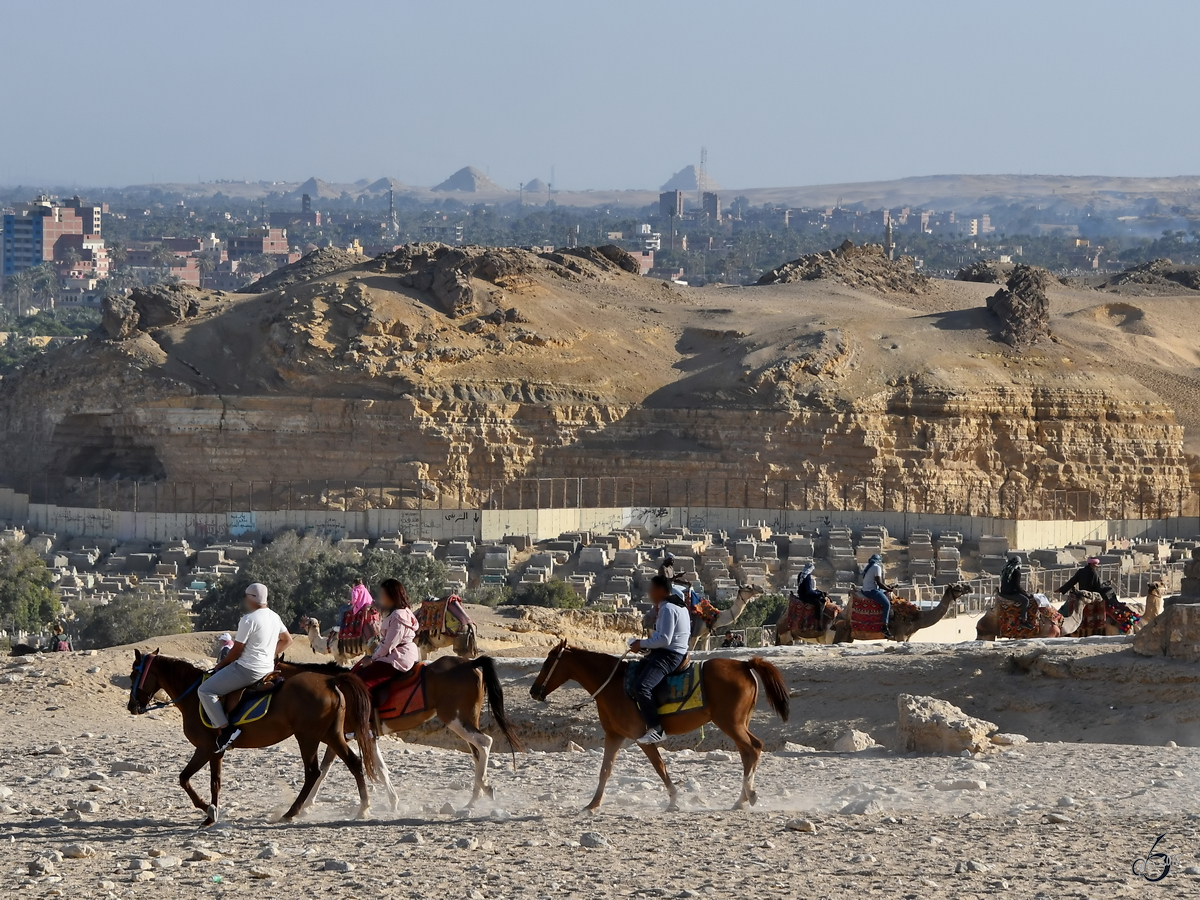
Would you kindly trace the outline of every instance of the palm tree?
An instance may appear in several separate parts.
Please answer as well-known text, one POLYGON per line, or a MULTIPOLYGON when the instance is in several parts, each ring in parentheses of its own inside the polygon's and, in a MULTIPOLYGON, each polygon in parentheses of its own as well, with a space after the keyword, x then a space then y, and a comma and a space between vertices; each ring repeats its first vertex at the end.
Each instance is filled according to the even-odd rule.
POLYGON ((36 277, 32 268, 27 268, 17 271, 6 279, 4 290, 4 294, 19 319, 23 314, 31 299, 35 289, 36 277))
POLYGON ((53 309, 57 298, 59 287, 58 273, 53 262, 47 261, 31 269, 34 279, 34 294, 40 308, 45 309, 53 309))

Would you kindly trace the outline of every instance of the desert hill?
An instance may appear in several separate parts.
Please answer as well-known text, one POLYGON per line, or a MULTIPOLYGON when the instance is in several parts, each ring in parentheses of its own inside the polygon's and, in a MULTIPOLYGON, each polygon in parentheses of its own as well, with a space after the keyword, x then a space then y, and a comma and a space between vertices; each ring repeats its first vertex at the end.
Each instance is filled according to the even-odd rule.
POLYGON ((108 309, 105 332, 48 353, 0 386, 4 468, 37 478, 152 475, 181 481, 270 480, 283 466, 296 480, 421 478, 475 502, 513 477, 569 477, 790 479, 836 503, 850 487, 869 486, 872 504, 933 488, 983 514, 1039 489, 1090 490, 1114 506, 1150 491, 1173 497, 1189 483, 1183 442, 1194 447, 1200 423, 1196 346, 1188 338, 1200 325, 1193 299, 1179 296, 1129 297, 1051 282, 1048 338, 1020 351, 998 341, 1000 323, 985 306, 995 284, 918 279, 899 290, 889 278, 850 279, 836 268, 777 284, 688 288, 636 276, 627 254, 613 247, 540 254, 514 249, 416 244, 368 261, 319 251, 260 282, 260 293, 217 296, 186 288, 143 292, 108 309))

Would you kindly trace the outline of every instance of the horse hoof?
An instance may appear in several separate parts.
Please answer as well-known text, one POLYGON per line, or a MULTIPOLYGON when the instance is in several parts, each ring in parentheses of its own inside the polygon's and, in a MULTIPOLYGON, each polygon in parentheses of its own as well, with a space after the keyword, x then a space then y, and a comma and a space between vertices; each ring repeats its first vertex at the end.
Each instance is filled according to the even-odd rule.
POLYGON ((489 785, 484 787, 484 792, 489 800, 495 800, 495 792, 494 787, 489 785))
POLYGON ((749 796, 749 804, 752 806, 756 805, 757 801, 757 792, 751 792, 749 796))
POLYGON ((214 805, 210 804, 206 809, 206 818, 202 827, 210 827, 216 824, 219 819, 219 809, 214 805))

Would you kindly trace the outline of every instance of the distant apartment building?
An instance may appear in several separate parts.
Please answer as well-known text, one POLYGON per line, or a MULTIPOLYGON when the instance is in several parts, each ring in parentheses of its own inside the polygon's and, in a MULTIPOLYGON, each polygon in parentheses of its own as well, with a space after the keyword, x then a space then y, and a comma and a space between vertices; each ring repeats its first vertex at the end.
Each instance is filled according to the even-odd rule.
POLYGON ((208 289, 235 292, 258 277, 257 273, 253 272, 242 267, 240 260, 230 260, 226 259, 218 263, 213 270, 204 276, 202 280, 202 286, 208 289))
POLYGON ((300 211, 274 211, 269 214, 269 225, 276 228, 299 227, 320 227, 322 223, 322 214, 318 211, 311 210, 311 196, 305 193, 302 197, 302 207, 300 211))
POLYGON ((646 276, 654 266, 654 251, 650 250, 634 250, 629 252, 637 262, 639 266, 639 275, 646 276))
POLYGON ((721 218, 721 202, 718 194, 714 192, 704 192, 702 196, 702 208, 704 216, 714 222, 719 222, 721 218))
POLYGON ((668 191, 660 193, 660 215, 665 218, 678 218, 682 217, 684 210, 684 193, 677 190, 675 191, 668 191))
POLYGON ((62 204, 42 195, 29 203, 17 204, 12 213, 5 214, 0 239, 0 273, 5 279, 20 271, 60 258, 67 248, 61 241, 68 236, 87 236, 100 239, 103 207, 86 205, 77 196, 62 204))
POLYGON ((460 223, 452 223, 444 221, 436 221, 422 227, 422 234, 424 239, 449 244, 462 243, 464 239, 464 226, 460 223))
POLYGON ((247 236, 230 238, 227 243, 227 255, 229 260, 236 260, 255 255, 265 255, 279 257, 289 257, 290 250, 285 229, 264 226, 250 230, 247 236))

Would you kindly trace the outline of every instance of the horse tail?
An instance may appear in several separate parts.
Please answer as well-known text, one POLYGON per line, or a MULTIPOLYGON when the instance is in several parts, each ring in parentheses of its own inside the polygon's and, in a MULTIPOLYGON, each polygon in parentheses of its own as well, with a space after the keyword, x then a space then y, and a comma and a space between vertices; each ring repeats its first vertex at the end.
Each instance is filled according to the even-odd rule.
POLYGON ((779 669, 761 657, 756 656, 744 663, 748 670, 757 673, 763 684, 770 705, 777 715, 785 722, 789 721, 790 709, 790 703, 789 694, 779 669))
POLYGON ((347 731, 353 732, 359 745, 365 773, 372 781, 381 782, 381 775, 376 764, 376 737, 372 728, 372 702, 370 693, 363 681, 356 675, 348 672, 333 678, 334 685, 341 690, 346 700, 345 727, 347 731))
POLYGON ((515 766, 515 752, 522 751, 523 746, 505 712, 502 687, 492 657, 482 656, 471 661, 469 665, 477 670, 482 674, 488 705, 494 720, 507 740, 514 755, 515 766))

